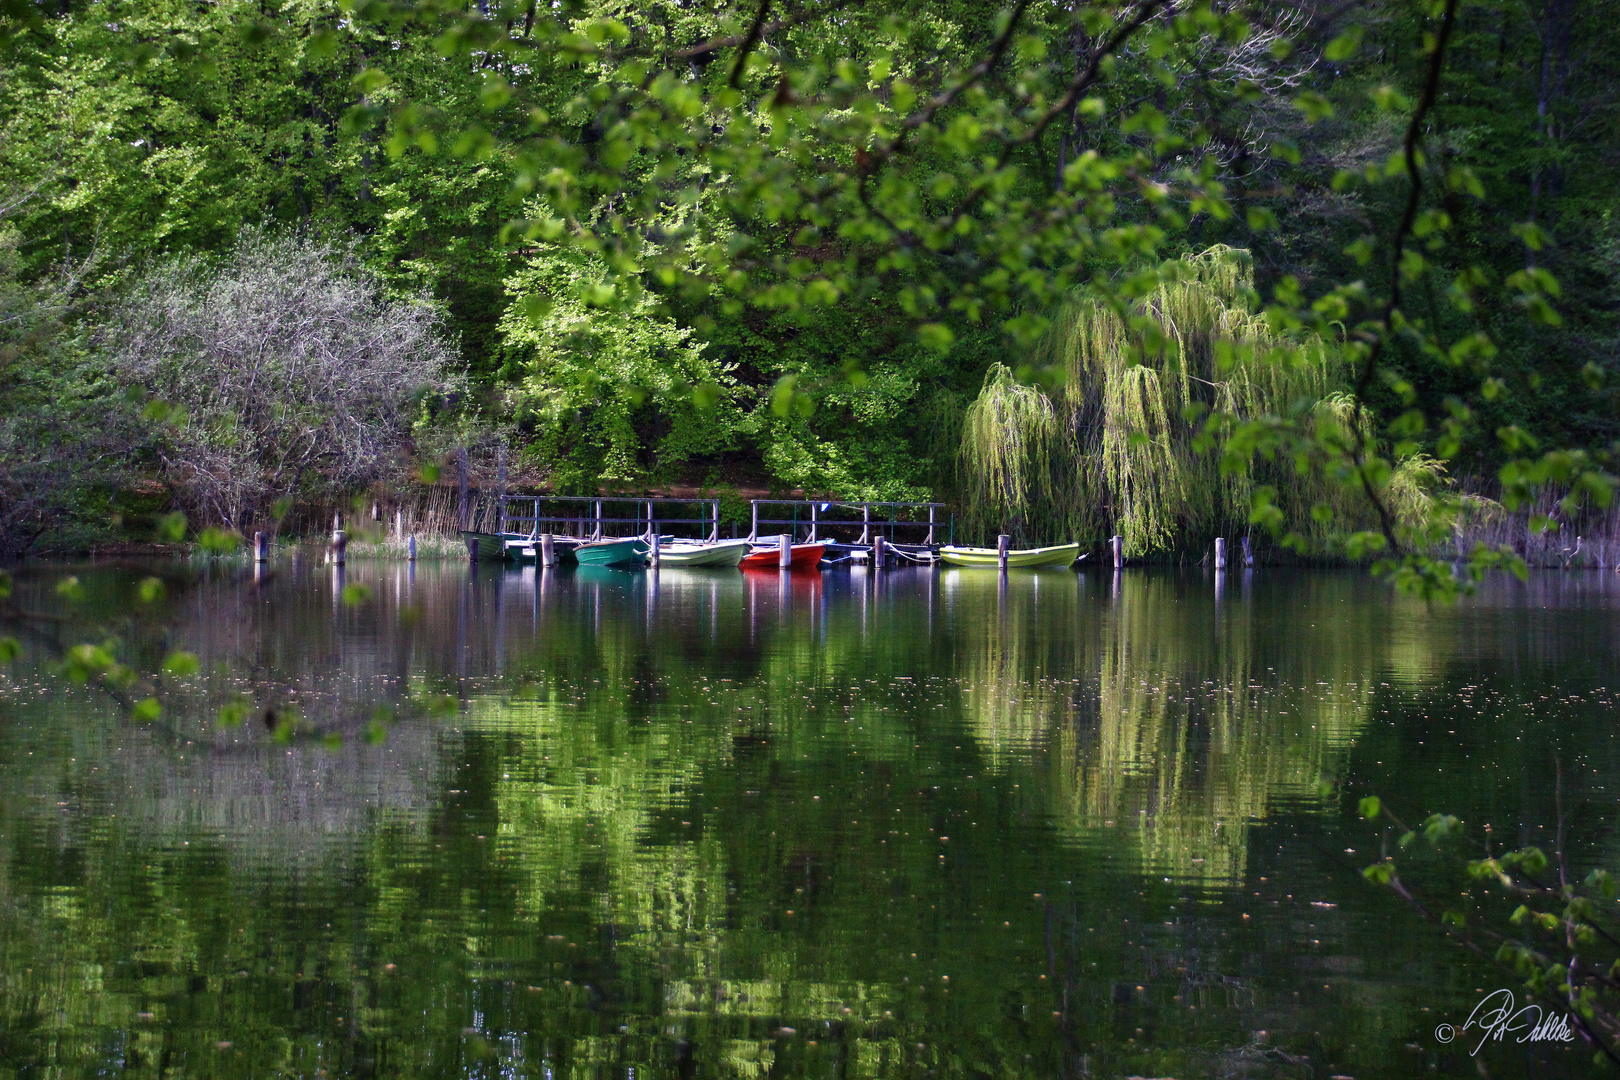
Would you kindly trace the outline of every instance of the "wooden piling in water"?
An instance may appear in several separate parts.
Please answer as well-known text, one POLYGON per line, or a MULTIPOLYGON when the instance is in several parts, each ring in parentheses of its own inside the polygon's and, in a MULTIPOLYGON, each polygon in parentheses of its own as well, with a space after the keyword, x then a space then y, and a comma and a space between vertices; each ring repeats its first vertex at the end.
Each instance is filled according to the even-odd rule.
POLYGON ((881 534, 873 539, 872 548, 872 556, 874 569, 885 569, 887 564, 887 554, 885 538, 881 534))
POLYGON ((417 545, 416 538, 413 533, 408 540, 408 559, 413 565, 417 559, 417 545))
POLYGON ((343 566, 346 562, 346 535, 341 526, 341 514, 334 514, 333 529, 331 540, 331 558, 333 563, 338 566, 343 566))
POLYGON ((1011 537, 1007 534, 999 534, 997 542, 997 548, 998 568, 1004 572, 1008 567, 1009 552, 1011 537))
POLYGON ((657 568, 660 563, 660 536, 654 531, 650 538, 650 564, 653 568, 657 568))
POLYGON ((1118 570, 1122 568, 1124 560, 1123 551, 1123 542, 1121 536, 1116 535, 1111 538, 1110 542, 1112 553, 1112 564, 1114 569, 1118 570))
POLYGON ((556 557, 553 536, 550 532, 541 535, 540 542, 540 562, 543 567, 551 568, 556 566, 556 557))
POLYGON ((255 559, 257 563, 264 563, 269 561, 269 547, 268 536, 262 532, 255 532, 254 537, 255 559))
POLYGON ((1222 537, 1217 537, 1214 541, 1214 567, 1217 571, 1226 569, 1227 559, 1226 539, 1222 537))
POLYGON ((779 568, 786 569, 791 566, 791 539, 788 535, 784 534, 778 538, 779 560, 779 568))

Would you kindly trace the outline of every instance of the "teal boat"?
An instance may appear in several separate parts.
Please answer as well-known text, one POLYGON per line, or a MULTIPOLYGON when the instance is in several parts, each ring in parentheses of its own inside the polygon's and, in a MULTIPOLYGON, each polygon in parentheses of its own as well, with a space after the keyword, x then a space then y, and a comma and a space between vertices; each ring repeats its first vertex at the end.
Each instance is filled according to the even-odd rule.
POLYGON ((580 565, 608 566, 645 563, 651 545, 639 538, 630 537, 601 540, 582 544, 574 548, 571 554, 580 565))

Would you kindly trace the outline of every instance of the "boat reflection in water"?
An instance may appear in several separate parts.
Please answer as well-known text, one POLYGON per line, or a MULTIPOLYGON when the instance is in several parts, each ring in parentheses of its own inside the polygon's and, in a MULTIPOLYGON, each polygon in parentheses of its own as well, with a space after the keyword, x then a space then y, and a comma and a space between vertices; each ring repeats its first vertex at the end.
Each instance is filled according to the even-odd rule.
MULTIPOLYGON (((200 674, 175 681, 163 721, 137 725, 101 697, 42 678, 26 656, 4 689, 0 776, 0 1071, 86 1074, 180 1066, 205 1075, 707 1075, 1283 1076, 1271 1064, 1303 1060, 1323 1075, 1428 1076, 1429 1058, 1402 1048, 1472 1004, 1482 971, 1417 921, 1399 922, 1358 872, 1372 857, 1367 829, 1343 811, 1369 790, 1478 818, 1503 802, 1554 821, 1552 788, 1524 771, 1556 730, 1568 745, 1608 746, 1616 585, 1569 575, 1498 584, 1450 612, 1404 601, 1360 574, 1271 572, 1225 582, 1198 573, 843 569, 804 573, 723 569, 350 564, 344 592, 321 566, 280 567, 259 581, 226 569, 175 583, 149 632, 132 623, 126 649, 157 660, 172 646, 198 653, 200 674), (250 701, 249 723, 221 726, 221 705, 250 701)), ((146 571, 78 567, 88 606, 120 611, 146 571)), ((1620 782, 1613 756, 1592 756, 1563 788, 1568 801, 1620 782)), ((19 580, 19 603, 50 603, 49 577, 19 580)), ((1579 844, 1602 842, 1592 815, 1572 819, 1579 844)))

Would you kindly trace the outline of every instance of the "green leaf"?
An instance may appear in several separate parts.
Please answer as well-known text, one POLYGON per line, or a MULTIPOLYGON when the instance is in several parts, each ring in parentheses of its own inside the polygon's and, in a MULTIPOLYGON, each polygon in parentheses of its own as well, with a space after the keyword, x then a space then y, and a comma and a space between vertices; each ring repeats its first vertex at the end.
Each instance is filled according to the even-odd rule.
POLYGON ((359 583, 345 585, 341 594, 342 603, 346 606, 353 607, 363 604, 372 597, 372 590, 369 586, 359 583))
POLYGON ((85 597, 86 591, 76 576, 68 576, 57 583, 55 590, 56 594, 71 603, 81 602, 85 597))
POLYGON ((218 716, 218 721, 222 727, 230 728, 240 726, 247 718, 251 710, 251 703, 244 698, 239 698, 222 706, 218 716))
POLYGON ((21 649, 19 643, 15 637, 5 636, 0 638, 0 664, 8 664, 13 662, 20 653, 21 649))
POLYGON ((927 348, 937 353, 942 354, 949 352, 955 340, 954 334, 949 327, 941 323, 925 323, 918 327, 917 332, 919 341, 927 348))
POLYGON ((1359 50, 1363 36, 1363 31, 1361 27, 1354 27, 1330 41, 1324 50, 1324 55, 1327 60, 1334 62, 1341 62, 1350 58, 1359 50))
POLYGON ((162 518, 158 526, 158 535, 160 539, 170 542, 178 542, 184 539, 187 529, 187 520, 183 513, 176 511, 162 518))
POLYGON ((200 669, 199 659, 194 653, 177 650, 167 656, 163 664, 164 671, 171 676, 182 677, 196 674, 200 669))
POLYGON ((1363 869, 1362 873, 1365 879, 1376 885, 1388 885, 1394 878, 1394 867, 1392 863, 1386 861, 1373 864, 1363 869))
POLYGON ((240 542, 241 538, 235 533, 216 526, 209 526, 203 530, 198 539, 198 543, 203 549, 211 554, 220 555, 228 554, 236 550, 240 542))
POLYGON ((142 604, 154 604, 165 596, 165 587, 163 582, 156 577, 147 577, 140 582, 137 587, 137 595, 142 604))
POLYGON ((162 707, 156 698, 148 697, 134 704, 131 710, 131 715, 136 721, 150 722, 159 718, 162 713, 162 707))
POLYGON ((1365 796, 1359 802, 1359 811, 1362 816, 1369 820, 1377 818, 1381 811, 1381 802, 1378 796, 1365 796))

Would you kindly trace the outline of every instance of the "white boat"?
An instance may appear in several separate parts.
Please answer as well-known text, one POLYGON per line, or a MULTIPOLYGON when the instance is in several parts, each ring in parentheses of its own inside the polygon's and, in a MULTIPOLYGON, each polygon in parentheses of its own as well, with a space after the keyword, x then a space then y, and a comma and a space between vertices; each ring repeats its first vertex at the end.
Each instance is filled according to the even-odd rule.
POLYGON ((717 566, 737 566, 745 555, 751 550, 751 543, 746 539, 711 542, 681 541, 661 542, 658 553, 659 565, 669 567, 717 566))

